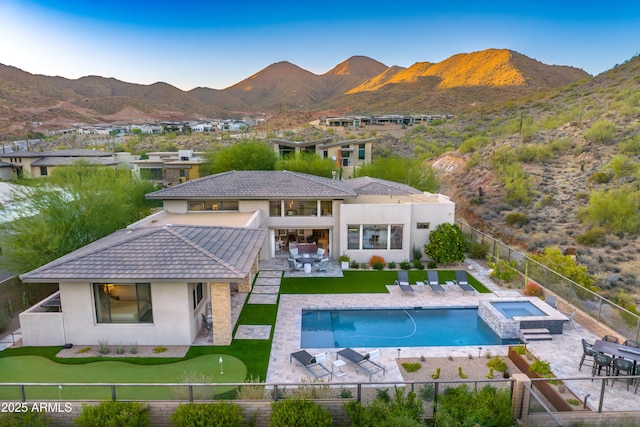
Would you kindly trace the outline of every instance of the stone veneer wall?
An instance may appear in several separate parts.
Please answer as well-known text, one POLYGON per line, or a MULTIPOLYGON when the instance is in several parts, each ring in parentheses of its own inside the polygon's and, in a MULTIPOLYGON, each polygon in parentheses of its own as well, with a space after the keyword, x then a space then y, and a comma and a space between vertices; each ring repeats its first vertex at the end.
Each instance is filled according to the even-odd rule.
POLYGON ((478 314, 482 320, 484 320, 501 339, 518 339, 520 335, 520 322, 512 319, 507 319, 492 305, 490 301, 479 301, 478 314))

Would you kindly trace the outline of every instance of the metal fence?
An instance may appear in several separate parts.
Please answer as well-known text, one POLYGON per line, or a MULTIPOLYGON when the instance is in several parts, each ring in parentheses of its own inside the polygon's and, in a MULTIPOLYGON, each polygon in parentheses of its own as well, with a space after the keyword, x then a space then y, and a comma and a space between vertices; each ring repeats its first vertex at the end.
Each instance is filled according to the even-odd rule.
POLYGON ((496 239, 456 219, 456 224, 460 227, 461 231, 472 240, 480 243, 487 248, 488 255, 492 261, 498 258, 510 262, 515 260, 517 270, 522 274, 527 274, 528 278, 538 283, 567 301, 568 303, 581 310, 597 321, 609 327, 625 337, 636 340, 640 340, 640 316, 620 306, 532 259, 528 256, 496 239))

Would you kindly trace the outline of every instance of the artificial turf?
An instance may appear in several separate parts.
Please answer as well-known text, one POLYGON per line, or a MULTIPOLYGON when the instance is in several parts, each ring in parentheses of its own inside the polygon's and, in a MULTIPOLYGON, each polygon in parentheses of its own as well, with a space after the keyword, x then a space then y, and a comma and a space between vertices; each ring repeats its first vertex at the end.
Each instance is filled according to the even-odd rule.
MULTIPOLYGON (((0 383, 45 383, 49 384, 72 383, 146 383, 181 383, 185 382, 228 383, 236 383, 243 382, 247 375, 247 367, 242 360, 230 355, 217 353, 205 355, 178 362, 159 365, 146 365, 134 364, 123 361, 102 361, 70 365, 61 364, 40 356, 20 356, 0 358, 0 383), (219 361, 221 356, 223 360, 222 371, 219 361)), ((110 397, 110 388, 103 386, 66 386, 61 389, 56 386, 26 386, 25 393, 32 399, 62 398, 71 399, 101 399, 110 397)), ((176 393, 184 393, 185 387, 126 387, 118 387, 117 392, 121 399, 133 398, 138 399, 170 399, 176 397, 176 393)), ((20 398, 17 386, 0 386, 0 400, 14 400, 20 398)), ((227 392, 234 386, 225 386, 209 390, 211 395, 227 392)))

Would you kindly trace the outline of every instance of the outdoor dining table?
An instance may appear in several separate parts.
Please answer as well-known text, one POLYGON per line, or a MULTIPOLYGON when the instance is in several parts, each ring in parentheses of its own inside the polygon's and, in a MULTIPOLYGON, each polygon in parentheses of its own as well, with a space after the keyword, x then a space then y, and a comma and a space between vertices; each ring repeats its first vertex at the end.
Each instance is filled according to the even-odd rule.
POLYGON ((611 355, 615 357, 619 357, 634 361, 634 365, 638 362, 640 362, 640 348, 632 347, 612 342, 601 340, 596 340, 592 346, 592 350, 597 352, 611 355))

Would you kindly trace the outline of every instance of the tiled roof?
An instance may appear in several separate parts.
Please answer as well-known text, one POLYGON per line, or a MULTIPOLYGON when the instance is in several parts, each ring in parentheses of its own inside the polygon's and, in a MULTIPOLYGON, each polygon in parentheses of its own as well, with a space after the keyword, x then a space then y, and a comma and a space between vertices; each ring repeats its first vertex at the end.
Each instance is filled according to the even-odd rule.
POLYGON ((0 160, 0 168, 7 167, 14 167, 14 165, 10 163, 5 162, 0 160))
POLYGON ((359 195, 390 195, 397 196, 415 194, 422 194, 422 192, 414 188, 404 184, 377 178, 367 177, 361 177, 359 178, 354 178, 344 181, 359 195))
POLYGON ((115 153, 93 150, 85 150, 77 149, 75 150, 55 150, 38 152, 40 151, 17 151, 4 154, 0 157, 20 157, 27 158, 50 157, 102 157, 113 156, 115 153))
POLYGON ((62 166, 71 165, 80 160, 89 164, 94 165, 103 165, 101 166, 116 165, 120 163, 112 159, 102 158, 73 157, 72 157, 43 157, 30 164, 33 166, 62 166))
POLYGON ((289 171, 230 171, 193 180, 165 189, 148 194, 146 198, 153 199, 222 199, 226 198, 237 199, 317 198, 341 199, 355 197, 356 193, 344 181, 289 171))
POLYGON ((104 281, 121 282, 135 280, 164 281, 210 281, 214 280, 233 281, 241 280, 248 275, 266 236, 266 230, 224 227, 168 225, 169 226, 121 230, 75 251, 37 269, 19 276, 23 282, 104 281))

